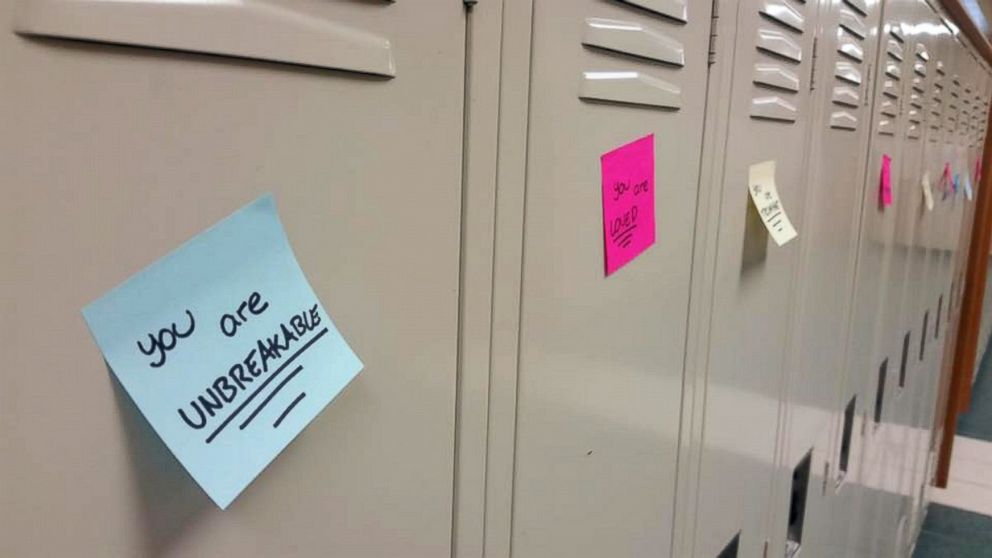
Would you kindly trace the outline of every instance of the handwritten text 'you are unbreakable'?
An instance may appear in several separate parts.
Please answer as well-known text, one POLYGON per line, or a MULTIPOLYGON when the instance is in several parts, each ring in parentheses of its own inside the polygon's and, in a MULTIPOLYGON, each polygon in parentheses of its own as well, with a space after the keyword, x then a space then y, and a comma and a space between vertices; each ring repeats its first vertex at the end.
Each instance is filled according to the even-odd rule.
MULTIPOLYGON (((204 428, 216 412, 235 400, 250 384, 268 371, 272 362, 277 361, 310 332, 318 328, 322 322, 316 303, 282 322, 274 335, 258 339, 242 361, 234 364, 227 373, 219 376, 201 391, 205 394, 190 398, 191 416, 182 407, 176 411, 188 427, 198 430, 204 428)), ((187 320, 180 325, 175 322, 152 333, 147 334, 148 341, 138 340, 137 346, 141 353, 152 358, 148 365, 152 368, 159 368, 165 364, 169 354, 196 331, 196 320, 193 312, 187 309, 185 313, 187 320)), ((270 307, 258 292, 254 292, 241 302, 236 311, 221 315, 218 326, 225 337, 233 338, 241 327, 254 316, 259 316, 270 307)))

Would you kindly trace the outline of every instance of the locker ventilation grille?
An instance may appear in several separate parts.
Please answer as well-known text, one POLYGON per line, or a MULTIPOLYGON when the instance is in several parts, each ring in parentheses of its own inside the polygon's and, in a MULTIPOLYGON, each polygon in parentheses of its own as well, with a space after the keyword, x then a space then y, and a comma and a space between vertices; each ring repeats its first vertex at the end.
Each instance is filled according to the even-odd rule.
POLYGON ((863 83, 864 59, 864 43, 867 33, 864 19, 867 9, 863 1, 845 0, 844 5, 839 8, 837 28, 833 36, 836 40, 836 50, 840 55, 834 64, 831 101, 833 106, 828 125, 834 129, 852 131, 857 130, 861 115, 861 104, 863 83))
MULTIPOLYGON (((755 86, 750 109, 750 117, 785 123, 794 123, 798 117, 798 93, 801 87, 800 77, 804 63, 800 37, 805 33, 807 4, 791 0, 762 0, 758 10, 760 20, 755 43, 759 56, 754 66, 752 80, 755 86)), ((859 53, 856 44, 848 49, 851 57, 863 56, 863 50, 859 53)))
POLYGON ((914 57, 913 67, 914 75, 912 88, 906 113, 906 138, 916 140, 921 138, 924 126, 923 117, 923 105, 922 100, 927 94, 927 86, 926 77, 929 72, 929 55, 924 44, 916 43, 914 47, 914 57))
MULTIPOLYGON (((884 135, 894 135, 899 124, 900 111, 902 92, 901 84, 903 77, 902 65, 906 57, 905 42, 901 25, 893 23, 889 23, 884 26, 887 32, 883 37, 886 46, 884 59, 881 63, 883 71, 882 80, 882 101, 879 105, 879 113, 877 121, 877 133, 884 135)), ((920 126, 917 126, 916 134, 920 126)))
POLYGON ((929 131, 928 137, 931 142, 936 142, 940 141, 940 133, 942 125, 944 109, 943 105, 944 87, 944 82, 943 77, 944 73, 942 61, 937 60, 934 65, 935 69, 930 98, 931 98, 930 108, 927 112, 927 119, 929 131))
POLYGON ((644 107, 678 110, 682 107, 681 88, 676 84, 655 74, 661 72, 675 76, 686 63, 685 45, 675 38, 671 32, 673 22, 687 22, 687 9, 685 0, 628 0, 626 4, 639 8, 647 14, 632 14, 630 19, 585 18, 582 44, 588 48, 612 58, 627 57, 634 59, 635 65, 643 67, 631 70, 616 68, 599 68, 583 72, 580 82, 579 97, 584 100, 612 102, 644 107), (652 21, 646 22, 640 20, 646 17, 652 21))

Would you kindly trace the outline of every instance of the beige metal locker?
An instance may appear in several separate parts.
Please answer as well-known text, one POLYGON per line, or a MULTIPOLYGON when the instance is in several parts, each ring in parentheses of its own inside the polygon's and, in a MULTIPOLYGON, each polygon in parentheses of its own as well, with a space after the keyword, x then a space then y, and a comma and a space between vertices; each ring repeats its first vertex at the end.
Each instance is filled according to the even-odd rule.
POLYGON ((523 243, 511 543, 513 556, 627 556, 668 555, 671 551, 687 319, 706 82, 710 17, 707 4, 636 2, 625 5, 585 0, 573 2, 538 1, 533 3, 526 179, 523 213, 523 243), (656 238, 654 245, 610 276, 604 274, 604 239, 600 155, 649 134, 654 134, 656 238))
MULTIPOLYGON (((849 402, 859 411, 863 403, 841 393, 851 290, 853 284, 867 142, 871 134, 870 84, 880 11, 878 2, 819 2, 817 20, 815 85, 813 89, 813 114, 809 131, 810 152, 806 178, 809 183, 800 242, 800 260, 786 369, 788 388, 781 458, 783 464, 796 463, 813 447, 812 475, 805 511, 803 556, 833 555, 840 551, 845 514, 836 513, 835 500, 849 502, 850 489, 837 496, 853 463, 850 431, 842 450, 833 438, 849 402)), ((772 541, 784 540, 791 504, 792 468, 781 466, 777 479, 772 541)), ((780 551, 774 543, 769 551, 774 555, 780 551)))
MULTIPOLYGON (((704 161, 722 161, 712 167, 717 222, 711 225, 716 244, 713 265, 712 303, 708 324, 707 382, 695 538, 695 556, 714 556, 738 536, 741 556, 759 555, 771 533, 771 499, 777 464, 776 453, 782 379, 798 241, 778 247, 754 216, 748 191, 750 166, 774 159, 776 186, 788 215, 802 236, 804 216, 806 132, 810 116, 809 80, 816 5, 787 0, 768 2, 745 1, 721 3, 711 90, 717 146, 704 156, 704 161)), ((797 524, 788 534, 797 545, 802 536, 797 524)), ((785 465, 791 471, 798 463, 785 465)))
POLYGON ((460 2, 275 1, 259 2, 136 2, 44 0, 1 4, 0 67, 4 75, 0 160, 5 169, 2 250, 11 263, 2 267, 6 369, 0 404, 2 467, 0 553, 5 556, 205 556, 228 555, 440 556, 450 554, 458 298, 465 8, 460 2), (365 365, 364 371, 226 511, 219 511, 190 479, 112 380, 79 312, 85 304, 263 192, 272 192, 299 262, 324 305, 365 365))
POLYGON ((900 188, 901 152, 909 121, 901 110, 912 90, 914 47, 911 36, 917 3, 913 0, 884 2, 874 77, 872 134, 863 189, 861 230, 851 326, 846 367, 845 391, 864 401, 860 416, 859 448, 857 472, 851 479, 858 512, 852 519, 852 554, 884 555, 895 530, 875 527, 892 500, 886 484, 890 479, 885 471, 891 461, 886 436, 889 432, 898 365, 897 339, 890 332, 888 310, 898 303, 899 283, 894 281, 893 246, 895 240, 898 204, 885 206, 882 199, 883 158, 891 158, 891 186, 895 200, 905 193, 900 188))

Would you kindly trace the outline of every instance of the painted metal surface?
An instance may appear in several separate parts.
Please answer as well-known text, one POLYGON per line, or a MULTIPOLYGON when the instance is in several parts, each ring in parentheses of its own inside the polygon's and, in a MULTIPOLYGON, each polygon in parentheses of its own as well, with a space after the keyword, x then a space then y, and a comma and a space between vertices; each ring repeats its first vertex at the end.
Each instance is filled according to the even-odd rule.
MULTIPOLYGON (((800 246, 795 299, 789 317, 792 334, 787 351, 784 426, 776 478, 770 556, 785 553, 786 526, 789 522, 793 467, 812 449, 813 477, 808 490, 801 556, 829 556, 839 554, 845 526, 842 507, 852 502, 847 476, 838 465, 841 441, 834 439, 843 419, 843 410, 853 395, 844 390, 842 383, 855 274, 864 177, 870 133, 871 107, 858 100, 871 97, 868 80, 859 77, 870 73, 870 60, 854 59, 839 47, 853 43, 860 52, 876 53, 881 5, 872 1, 859 10, 826 0, 817 4, 818 64, 814 78, 821 86, 812 92, 807 174, 808 188, 800 246), (852 18, 864 32, 858 36, 849 30, 852 18), (845 115, 846 126, 837 124, 837 113, 845 115), (846 78, 847 72, 857 72, 857 82, 846 78), (850 91, 855 103, 840 95, 850 91)), ((855 402, 854 417, 861 413, 864 398, 855 402)))
POLYGON ((586 1, 534 3, 523 247, 511 543, 514 557, 668 555, 672 544, 685 343, 707 68, 708 6, 693 3, 684 15, 684 24, 621 4, 586 1), (654 134, 656 243, 611 276, 604 275, 600 155, 648 134, 654 134), (685 54, 675 65, 668 54, 646 52, 644 42, 629 30, 602 29, 603 22, 623 21, 626 29, 649 29, 685 54), (641 97, 645 84, 666 84, 641 97), (561 45, 585 46, 563 51, 561 45))
POLYGON ((2 243, 13 259, 1 288, 23 328, 13 332, 12 373, 0 394, 0 440, 13 448, 3 465, 25 482, 0 486, 4 522, 0 522, 0 554, 144 555, 277 554, 371 556, 713 556, 736 545, 740 557, 779 556, 799 545, 804 556, 906 556, 919 526, 933 464, 935 404, 948 396, 939 374, 949 363, 972 210, 961 193, 944 198, 939 181, 946 163, 958 175, 971 169, 982 141, 992 84, 988 70, 923 0, 723 0, 696 4, 680 0, 497 0, 475 4, 388 2, 38 0, 0 8, 17 31, 0 37, 4 74, 18 76, 2 91, 3 161, 12 188, 2 243), (75 309, 254 195, 273 189, 303 268, 369 369, 224 515, 210 508, 110 381, 75 309), (615 275, 603 276, 599 156, 648 133, 655 134, 657 243, 615 275), (745 182, 750 164, 776 160, 778 189, 800 236, 780 249, 750 220, 745 182), (795 544, 793 472, 810 455, 801 545, 795 544), (893 205, 879 207, 881 156, 892 157, 893 205), (64 321, 64 347, 53 353, 39 332, 53 319, 64 321), (924 171, 937 199, 931 212, 921 196, 924 171), (30 409, 22 403, 38 391, 53 394, 30 409), (89 458, 66 463, 66 452, 89 458))
MULTIPOLYGON (((122 1, 118 0, 32 0, 17 2, 13 29, 23 35, 53 37, 187 51, 354 71, 390 77, 396 73, 392 44, 387 37, 339 20, 324 17, 305 8, 293 8, 281 2, 229 0, 193 0, 177 2, 165 0, 122 1)), ((382 6, 377 9, 388 13, 389 7, 382 6)))
MULTIPOLYGON (((7 556, 187 556, 232 555, 445 556, 450 555, 458 327, 462 120, 465 13, 460 3, 398 3, 336 2, 301 6, 302 27, 322 37, 327 22, 389 39, 399 74, 390 80, 355 73, 111 45, 28 38, 9 31, 0 35, 3 74, 14 77, 0 93, 0 111, 10 127, 0 137, 5 174, 2 251, 12 259, 1 287, 6 317, 17 316, 18 331, 5 349, 11 374, 4 373, 0 435, 4 446, 0 554, 7 556), (366 367, 362 373, 226 511, 218 510, 185 474, 112 379, 78 312, 85 304, 264 191, 273 193, 295 253, 320 299, 366 367), (52 350, 52 326, 57 324, 59 350, 52 350), (417 130, 417 142, 397 130, 417 130)), ((259 53, 287 38, 258 32, 253 41, 259 53)), ((346 54, 325 44, 315 63, 346 54)), ((206 17, 219 35, 225 30, 217 13, 206 17)), ((0 14, 10 22, 14 3, 3 3, 0 14)))
POLYGON ((740 530, 740 556, 760 556, 771 531, 769 519, 775 470, 785 346, 790 336, 788 319, 799 240, 778 248, 772 243, 752 257, 744 246, 770 243, 765 231, 746 226, 749 204, 746 183, 749 165, 775 159, 777 188, 792 221, 803 236, 806 155, 805 140, 810 117, 809 79, 813 34, 802 30, 814 27, 815 5, 785 0, 770 2, 748 0, 721 6, 721 18, 734 18, 736 33, 719 46, 716 59, 732 66, 720 87, 712 90, 713 99, 726 99, 729 107, 725 133, 726 148, 720 170, 713 176, 719 220, 716 236, 711 316, 708 323, 707 384, 694 551, 697 556, 714 556, 740 530), (800 77, 799 87, 793 92, 752 81, 754 69, 775 66, 800 77))

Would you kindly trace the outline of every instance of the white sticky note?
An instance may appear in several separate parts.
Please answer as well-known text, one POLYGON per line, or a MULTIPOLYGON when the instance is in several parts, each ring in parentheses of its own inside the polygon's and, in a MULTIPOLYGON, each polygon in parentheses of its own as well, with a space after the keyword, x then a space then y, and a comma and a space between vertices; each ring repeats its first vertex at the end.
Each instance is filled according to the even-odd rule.
POLYGON ((970 176, 968 173, 964 173, 964 190, 965 196, 968 201, 972 201, 974 196, 970 176))
POLYGON ((773 160, 751 165, 749 169, 749 192, 752 200, 766 228, 778 246, 782 246, 797 236, 797 233, 788 217, 784 207, 779 197, 775 182, 775 161, 773 160))
POLYGON ((934 201, 932 189, 928 172, 924 172, 921 182, 925 204, 927 211, 932 211, 934 207, 934 201))

